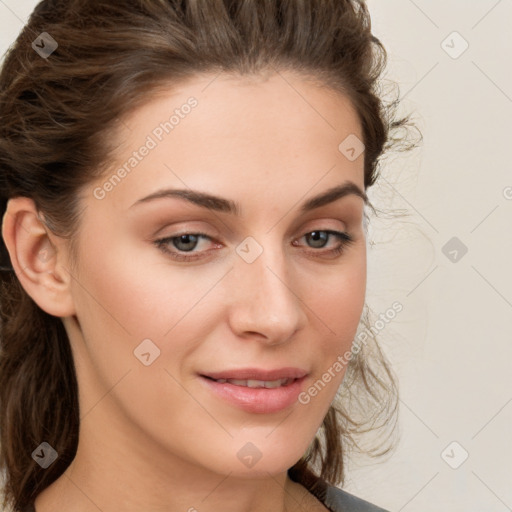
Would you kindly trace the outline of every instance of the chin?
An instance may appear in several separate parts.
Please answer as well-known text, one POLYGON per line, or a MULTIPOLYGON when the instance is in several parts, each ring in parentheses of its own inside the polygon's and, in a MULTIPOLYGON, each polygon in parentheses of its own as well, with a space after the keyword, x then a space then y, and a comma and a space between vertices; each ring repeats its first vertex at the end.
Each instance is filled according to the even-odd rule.
POLYGON ((268 440, 260 442, 256 441, 252 442, 248 441, 240 445, 240 448, 236 448, 234 458, 229 458, 223 468, 223 472, 229 473, 233 476, 241 478, 267 478, 271 475, 276 475, 284 473, 298 461, 305 452, 308 446, 307 440, 299 446, 291 433, 287 440, 293 440, 293 445, 283 446, 283 441, 276 438, 280 445, 273 447, 273 443, 268 440))

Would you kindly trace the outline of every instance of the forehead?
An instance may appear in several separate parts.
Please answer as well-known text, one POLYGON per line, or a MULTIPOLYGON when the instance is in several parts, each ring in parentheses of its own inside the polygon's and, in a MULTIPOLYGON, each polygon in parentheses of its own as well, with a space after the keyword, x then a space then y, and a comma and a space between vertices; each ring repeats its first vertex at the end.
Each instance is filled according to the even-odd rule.
POLYGON ((351 162, 339 149, 340 144, 350 136, 363 140, 358 114, 346 96, 294 74, 281 72, 266 76, 200 75, 167 89, 162 87, 142 106, 125 116, 116 137, 116 161, 95 185, 104 185, 114 174, 123 175, 114 179, 108 191, 109 202, 124 210, 143 195, 153 192, 160 187, 172 187, 201 189, 227 196, 264 194, 275 200, 287 193, 297 199, 323 179, 325 188, 348 179, 363 187, 364 180, 363 169, 364 155, 351 162))

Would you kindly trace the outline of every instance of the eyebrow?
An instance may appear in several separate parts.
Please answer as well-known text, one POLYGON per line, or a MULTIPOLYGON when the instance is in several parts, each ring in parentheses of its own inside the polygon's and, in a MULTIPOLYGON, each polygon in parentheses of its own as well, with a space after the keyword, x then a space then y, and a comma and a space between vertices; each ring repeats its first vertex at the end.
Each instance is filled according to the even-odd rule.
MULTIPOLYGON (((162 198, 179 198, 190 202, 198 206, 220 212, 227 213, 238 216, 242 215, 239 203, 231 200, 206 193, 189 189, 163 189, 155 192, 138 200, 130 206, 130 208, 143 203, 162 198)), ((324 206, 344 197, 351 195, 355 195, 363 199, 364 203, 368 205, 368 198, 365 192, 353 182, 347 181, 347 182, 329 189, 307 200, 300 208, 300 213, 305 213, 314 209, 324 206)))

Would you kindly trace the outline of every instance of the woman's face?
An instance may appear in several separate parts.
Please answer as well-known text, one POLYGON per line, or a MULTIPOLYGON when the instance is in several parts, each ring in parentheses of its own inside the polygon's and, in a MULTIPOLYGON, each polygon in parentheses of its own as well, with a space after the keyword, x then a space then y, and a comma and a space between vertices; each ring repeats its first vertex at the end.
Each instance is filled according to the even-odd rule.
POLYGON ((351 348, 364 303, 366 283, 366 244, 363 220, 364 200, 355 191, 364 190, 363 155, 356 143, 363 138, 358 117, 346 98, 284 72, 264 80, 203 75, 157 97, 125 118, 122 130, 117 136, 117 161, 110 171, 82 191, 83 216, 79 234, 80 255, 71 290, 77 316, 63 319, 73 347, 80 390, 82 440, 93 431, 105 446, 122 446, 161 464, 179 460, 180 466, 242 476, 286 471, 307 451, 342 381, 347 361, 344 355, 351 348), (225 373, 241 380, 268 380, 305 375, 288 388, 273 381, 266 390, 247 387, 261 382, 214 382, 210 377, 225 373), (233 374, 245 369, 276 372, 268 375, 233 374), (345 185, 345 195, 325 195, 329 190, 345 185), (181 196, 164 190, 184 191, 181 196), (353 240, 346 243, 344 232, 353 240))

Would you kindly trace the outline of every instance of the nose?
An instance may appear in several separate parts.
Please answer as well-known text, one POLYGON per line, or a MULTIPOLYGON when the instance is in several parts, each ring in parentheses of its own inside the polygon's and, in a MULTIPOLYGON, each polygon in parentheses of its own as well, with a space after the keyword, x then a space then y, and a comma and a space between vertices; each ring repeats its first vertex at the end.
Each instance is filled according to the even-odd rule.
POLYGON ((294 333, 304 327, 307 321, 304 303, 299 295, 303 288, 299 288, 294 281, 292 269, 281 249, 277 248, 272 250, 265 248, 261 254, 253 261, 249 263, 241 257, 236 256, 234 269, 229 274, 229 321, 232 331, 241 338, 255 338, 270 345, 277 345, 285 343, 292 338, 294 333))

